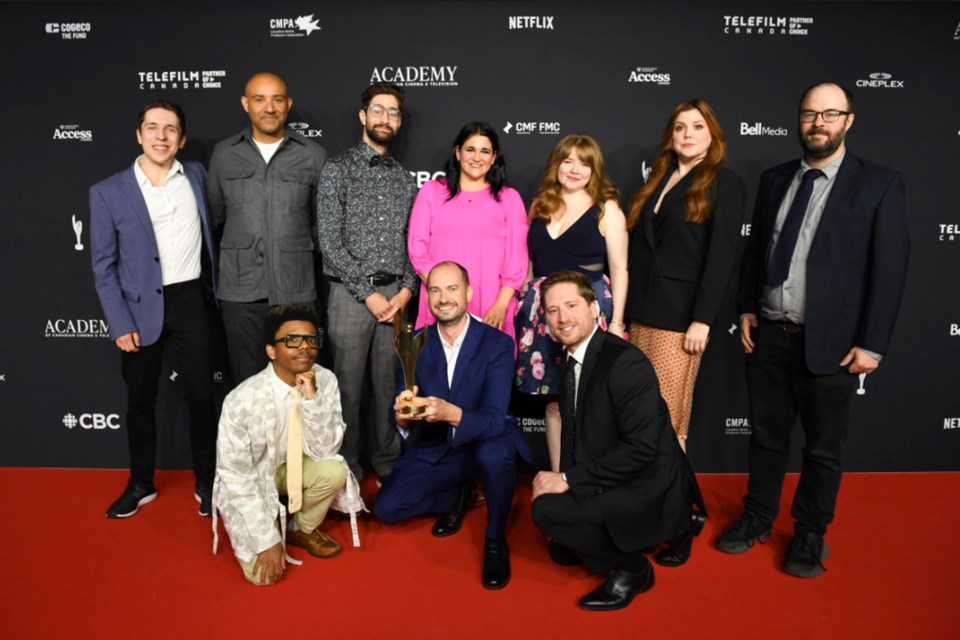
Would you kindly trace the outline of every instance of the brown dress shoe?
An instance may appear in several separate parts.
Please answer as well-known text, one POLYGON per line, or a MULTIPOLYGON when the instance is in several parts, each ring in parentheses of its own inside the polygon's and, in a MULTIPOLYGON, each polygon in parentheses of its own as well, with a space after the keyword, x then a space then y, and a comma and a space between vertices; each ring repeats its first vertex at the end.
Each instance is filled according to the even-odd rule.
POLYGON ((325 559, 334 557, 340 554, 341 550, 341 546, 331 537, 317 528, 311 534, 307 534, 300 530, 295 531, 287 530, 286 543, 306 550, 312 555, 316 557, 325 559))

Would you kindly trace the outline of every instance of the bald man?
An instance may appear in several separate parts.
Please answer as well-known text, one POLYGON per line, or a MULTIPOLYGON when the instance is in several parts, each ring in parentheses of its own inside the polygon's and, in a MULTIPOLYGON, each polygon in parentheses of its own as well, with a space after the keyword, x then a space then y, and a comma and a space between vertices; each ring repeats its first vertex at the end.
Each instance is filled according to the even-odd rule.
POLYGON ((251 122, 243 131, 220 142, 211 156, 208 189, 211 223, 221 247, 218 290, 234 385, 263 369, 267 363, 261 337, 267 311, 274 306, 291 303, 315 304, 317 297, 314 273, 315 238, 313 234, 317 183, 327 157, 323 148, 286 127, 286 123, 293 101, 283 80, 273 73, 258 73, 249 79, 240 101, 251 122))

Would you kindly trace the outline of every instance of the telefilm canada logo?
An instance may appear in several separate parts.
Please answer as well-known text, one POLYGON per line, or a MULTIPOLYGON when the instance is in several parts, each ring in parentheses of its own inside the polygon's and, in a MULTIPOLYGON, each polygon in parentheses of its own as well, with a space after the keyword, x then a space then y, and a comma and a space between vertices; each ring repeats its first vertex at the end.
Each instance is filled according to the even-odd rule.
POLYGON ((938 225, 939 232, 938 239, 942 242, 953 242, 960 239, 960 224, 956 223, 942 223, 938 225))
POLYGON ((271 18, 269 21, 270 37, 275 38, 304 37, 309 36, 315 31, 321 30, 317 19, 314 19, 314 14, 304 15, 293 18, 271 18))
POLYGON ((60 318, 56 319, 47 319, 43 337, 50 338, 110 338, 108 326, 105 320, 92 318, 91 319, 79 318, 71 319, 60 318))
POLYGON ((60 124, 53 132, 52 139, 56 141, 69 141, 90 142, 94 139, 92 130, 86 129, 81 129, 80 125, 76 124, 60 124))
POLYGON ((226 74, 225 70, 154 70, 150 71, 138 71, 139 89, 144 90, 183 90, 220 89, 226 74))
POLYGON ((371 73, 370 80, 371 84, 378 82, 391 82, 399 86, 408 87, 457 87, 458 83, 456 76, 458 66, 444 66, 428 65, 415 66, 409 65, 407 66, 386 66, 374 67, 371 73))
POLYGON ((87 39, 88 35, 91 31, 91 23, 87 22, 73 22, 67 23, 49 22, 45 24, 45 33, 53 35, 58 35, 64 40, 80 40, 87 39))
POLYGON ((727 418, 725 421, 725 435, 736 436, 750 435, 751 431, 749 418, 744 418, 727 418))
POLYGON ((759 16, 725 15, 723 19, 723 33, 729 35, 764 36, 809 36, 809 28, 814 22, 814 17, 792 16, 759 16))
POLYGON ((508 30, 515 30, 530 29, 539 30, 554 30, 553 20, 555 16, 508 16, 508 30))
POLYGON ((856 80, 856 87, 861 88, 904 89, 904 80, 895 80, 890 73, 882 72, 876 72, 869 74, 868 78, 856 80))
POLYGON ((631 71, 628 77, 628 82, 633 83, 648 83, 663 86, 669 86, 671 82, 671 74, 659 70, 658 67, 649 67, 637 66, 635 70, 631 71))
POLYGON ((287 124, 293 131, 306 138, 323 138, 322 129, 312 129, 310 124, 305 122, 291 122, 287 124))
POLYGON ((780 126, 775 127, 758 122, 752 122, 754 123, 740 122, 740 136, 788 136, 788 128, 780 126))
POLYGON ((82 413, 78 416, 70 411, 62 417, 62 422, 65 427, 72 430, 78 427, 87 430, 119 430, 121 427, 119 414, 113 413, 109 414, 97 413, 82 413))
POLYGON ((543 135, 559 135, 561 131, 561 126, 559 122, 523 121, 507 121, 502 130, 507 134, 524 135, 536 134, 543 135))

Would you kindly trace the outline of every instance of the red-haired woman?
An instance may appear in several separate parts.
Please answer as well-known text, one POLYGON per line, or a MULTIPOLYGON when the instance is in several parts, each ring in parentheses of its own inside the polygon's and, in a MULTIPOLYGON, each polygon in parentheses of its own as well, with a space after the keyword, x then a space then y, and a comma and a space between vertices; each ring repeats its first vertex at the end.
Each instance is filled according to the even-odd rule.
POLYGON ((624 316, 630 321, 630 339, 650 358, 660 383, 661 393, 667 403, 677 436, 685 452, 695 382, 702 354, 706 348, 711 327, 716 322, 734 278, 742 249, 741 228, 744 221, 746 190, 744 180, 722 165, 726 154, 725 137, 713 110, 701 99, 691 99, 674 108, 660 144, 659 154, 646 184, 635 193, 627 220, 630 237, 629 287, 624 316))

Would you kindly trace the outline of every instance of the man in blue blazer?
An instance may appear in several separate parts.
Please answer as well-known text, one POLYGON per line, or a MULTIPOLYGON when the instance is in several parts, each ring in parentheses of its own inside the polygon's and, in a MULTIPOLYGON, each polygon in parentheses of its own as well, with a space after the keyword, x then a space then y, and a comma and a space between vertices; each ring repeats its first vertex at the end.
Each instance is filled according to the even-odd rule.
POLYGON ((121 352, 121 367, 128 394, 126 419, 131 475, 123 494, 108 509, 107 518, 124 518, 134 515, 139 507, 157 498, 153 480, 156 452, 156 428, 155 409, 164 350, 170 349, 185 393, 190 416, 190 434, 200 515, 209 516, 215 460, 216 422, 213 386, 210 314, 215 283, 213 246, 205 198, 206 172, 200 163, 176 161, 176 155, 186 142, 184 112, 179 105, 163 99, 149 103, 140 113, 136 138, 144 151, 131 166, 90 188, 92 264, 96 288, 112 338, 121 352))
POLYGON ((411 390, 401 389, 395 404, 395 423, 405 447, 391 474, 382 479, 382 487, 376 499, 375 514, 384 523, 395 524, 419 515, 439 514, 432 534, 440 538, 457 532, 473 497, 472 482, 480 477, 487 508, 482 583, 488 589, 502 589, 510 580, 510 566, 505 531, 515 486, 517 455, 530 461, 530 448, 513 418, 507 414, 511 394, 514 362, 514 347, 510 337, 465 312, 472 294, 466 269, 454 262, 441 262, 432 268, 425 283, 431 312, 438 322, 423 329, 429 336, 416 365, 416 386, 411 390), (411 405, 422 407, 422 413, 410 417, 405 411, 411 405))
POLYGON ((768 538, 777 512, 790 450, 791 432, 799 415, 805 437, 801 475, 791 510, 796 525, 783 567, 788 574, 808 578, 822 574, 829 549, 822 538, 833 519, 842 472, 843 449, 859 375, 874 372, 888 347, 904 291, 909 251, 903 179, 899 173, 860 159, 845 149, 845 135, 855 119, 850 91, 834 83, 820 83, 807 90, 800 100, 799 135, 804 157, 768 170, 761 176, 750 238, 742 264, 739 299, 743 345, 747 355, 747 380, 752 431, 749 446, 749 480, 744 513, 717 541, 718 548, 729 553, 741 553, 768 538))

